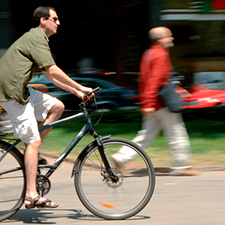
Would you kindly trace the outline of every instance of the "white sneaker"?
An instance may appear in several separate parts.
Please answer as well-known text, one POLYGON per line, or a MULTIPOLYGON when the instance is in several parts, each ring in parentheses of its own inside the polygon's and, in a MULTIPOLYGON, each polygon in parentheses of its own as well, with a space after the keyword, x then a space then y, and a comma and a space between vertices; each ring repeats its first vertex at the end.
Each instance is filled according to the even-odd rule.
POLYGON ((115 165, 115 167, 119 170, 123 169, 124 168, 124 164, 125 164, 121 158, 121 154, 115 154, 111 156, 115 165))
POLYGON ((173 174, 171 175, 180 176, 192 176, 196 175, 200 173, 201 172, 195 169, 190 166, 184 166, 182 167, 175 167, 173 168, 171 173, 173 174))

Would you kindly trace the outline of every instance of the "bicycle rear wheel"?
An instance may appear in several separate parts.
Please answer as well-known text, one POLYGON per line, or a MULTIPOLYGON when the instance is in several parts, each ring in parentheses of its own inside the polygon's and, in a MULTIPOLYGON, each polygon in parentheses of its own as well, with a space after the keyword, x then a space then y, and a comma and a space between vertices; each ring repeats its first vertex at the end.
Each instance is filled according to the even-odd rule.
POLYGON ((116 220, 121 219, 125 219, 135 215, 145 207, 151 198, 154 190, 155 182, 155 175, 153 166, 147 154, 137 145, 131 141, 119 138, 111 138, 103 141, 104 148, 106 156, 113 170, 113 172, 119 179, 115 182, 109 175, 105 168, 98 150, 97 142, 94 142, 88 146, 86 148, 82 153, 76 168, 75 179, 75 187, 78 195, 81 201, 87 209, 97 216, 106 219, 116 220), (121 168, 116 167, 111 156, 117 152, 122 148, 126 148, 131 154, 135 153, 136 157, 128 162, 121 168))
MULTIPOLYGON (((0 222, 12 216, 19 210, 23 203, 25 195, 25 181, 24 166, 23 159, 21 155, 18 150, 14 147, 2 160, 0 163, 0 222)), ((9 143, 0 140, 0 157, 5 154, 6 150, 10 147, 9 143)))

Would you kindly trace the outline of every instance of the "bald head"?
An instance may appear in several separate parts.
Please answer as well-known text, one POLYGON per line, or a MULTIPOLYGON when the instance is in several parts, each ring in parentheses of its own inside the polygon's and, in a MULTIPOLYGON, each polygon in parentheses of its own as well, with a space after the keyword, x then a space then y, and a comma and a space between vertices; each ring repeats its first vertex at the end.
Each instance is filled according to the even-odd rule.
POLYGON ((173 46, 173 42, 172 42, 174 38, 173 39, 171 30, 165 27, 154 27, 156 28, 152 28, 149 32, 149 36, 153 44, 159 44, 165 47, 166 48, 171 47, 173 46))
POLYGON ((149 32, 149 36, 152 42, 155 43, 157 40, 158 39, 164 36, 165 30, 164 32, 165 27, 158 27, 151 29, 149 32))

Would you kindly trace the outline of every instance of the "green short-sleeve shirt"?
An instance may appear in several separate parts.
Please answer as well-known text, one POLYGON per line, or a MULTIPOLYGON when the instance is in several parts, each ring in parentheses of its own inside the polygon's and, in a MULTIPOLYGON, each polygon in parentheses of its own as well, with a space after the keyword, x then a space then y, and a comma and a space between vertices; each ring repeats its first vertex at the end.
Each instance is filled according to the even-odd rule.
POLYGON ((26 33, 10 46, 10 47, 0 60, 0 101, 6 101, 10 99, 14 99, 21 104, 26 104, 29 100, 30 95, 27 86, 34 72, 38 70, 43 70, 47 66, 55 65, 55 62, 52 56, 51 51, 48 44, 49 40, 45 33, 38 27, 32 29, 26 33))

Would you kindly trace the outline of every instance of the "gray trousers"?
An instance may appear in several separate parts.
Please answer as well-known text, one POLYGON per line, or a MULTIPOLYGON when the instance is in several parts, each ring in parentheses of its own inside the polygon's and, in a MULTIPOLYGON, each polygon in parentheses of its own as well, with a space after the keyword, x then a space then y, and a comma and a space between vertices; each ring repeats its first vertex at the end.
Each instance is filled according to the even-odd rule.
MULTIPOLYGON (((157 138, 161 131, 163 131, 165 138, 166 136, 167 143, 173 157, 175 167, 186 167, 189 165, 189 161, 191 153, 189 137, 187 133, 186 128, 180 113, 174 113, 170 111, 167 107, 161 109, 154 112, 151 116, 143 118, 142 126, 142 130, 139 131, 137 135, 132 141, 136 143, 144 149, 149 145, 157 138)), ((116 158, 122 163, 126 163, 137 155, 133 151, 129 151, 124 146, 113 156, 116 158)))

